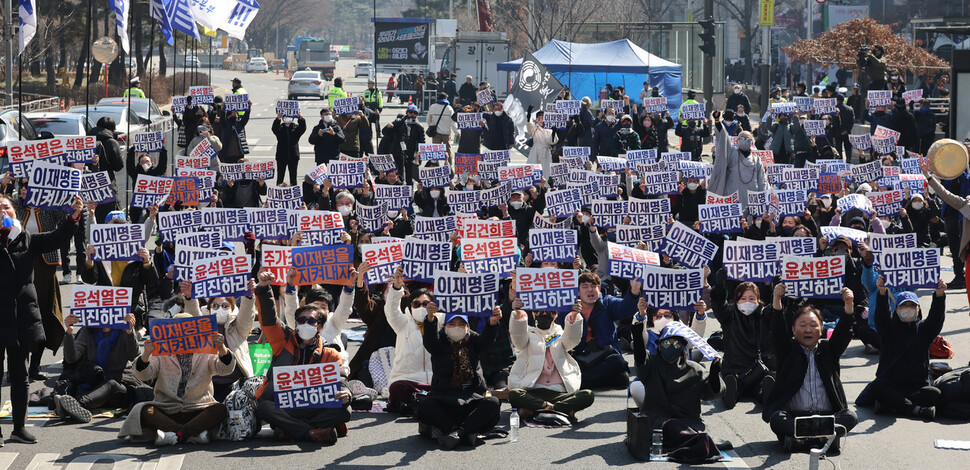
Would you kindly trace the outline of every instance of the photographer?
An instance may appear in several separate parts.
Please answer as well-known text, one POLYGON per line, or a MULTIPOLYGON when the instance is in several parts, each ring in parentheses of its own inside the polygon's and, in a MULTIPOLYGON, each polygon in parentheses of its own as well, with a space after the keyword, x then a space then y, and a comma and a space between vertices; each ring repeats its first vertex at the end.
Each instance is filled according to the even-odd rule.
POLYGON ((871 52, 869 46, 865 45, 860 47, 858 54, 857 64, 862 68, 867 70, 869 81, 868 90, 888 90, 886 78, 887 65, 885 59, 883 58, 885 51, 882 45, 876 45, 872 47, 871 52))

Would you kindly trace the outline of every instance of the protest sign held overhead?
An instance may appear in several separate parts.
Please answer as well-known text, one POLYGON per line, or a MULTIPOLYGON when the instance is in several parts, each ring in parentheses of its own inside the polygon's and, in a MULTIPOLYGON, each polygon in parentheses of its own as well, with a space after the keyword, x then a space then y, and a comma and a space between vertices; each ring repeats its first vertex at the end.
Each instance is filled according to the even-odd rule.
POLYGON ((196 299, 203 298, 211 298, 225 296, 239 296, 249 293, 248 283, 251 278, 252 262, 252 257, 248 255, 233 255, 229 256, 218 256, 195 261, 192 265, 191 277, 192 285, 192 298, 196 299))
POLYGON ((651 308, 666 308, 680 310, 693 310, 696 303, 702 299, 704 286, 704 272, 703 268, 689 269, 675 269, 649 265, 645 265, 642 269, 642 282, 641 295, 651 308))
POLYGON ((331 245, 327 246, 306 246, 294 247, 290 252, 293 265, 297 275, 295 280, 297 285, 324 284, 350 285, 350 270, 353 265, 353 254, 351 245, 331 245))
POLYGON ((610 242, 608 242, 608 248, 609 276, 631 280, 638 280, 642 275, 643 267, 647 265, 660 266, 660 258, 657 253, 636 249, 610 242))
MULTIPOLYGON (((136 132, 133 136, 133 145, 135 153, 144 153, 159 152, 163 149, 164 143, 163 131, 153 131, 151 132, 136 132)), ((209 139, 203 139, 206 141, 209 139)))
POLYGON ((140 224, 95 224, 90 227, 90 245, 95 247, 95 252, 90 259, 94 261, 132 261, 140 259, 137 252, 145 246, 145 239, 144 226, 140 224))
POLYGON ((406 241, 398 239, 387 243, 373 244, 362 244, 358 246, 361 253, 362 261, 367 263, 371 267, 365 274, 366 285, 382 284, 389 282, 398 266, 401 266, 403 259, 403 248, 406 241))
POLYGON ((920 249, 912 248, 901 249, 895 248, 887 248, 875 254, 874 264, 879 273, 884 277, 886 287, 904 289, 937 288, 940 278, 940 257, 938 248, 924 248, 920 249))
POLYGON ((117 201, 117 197, 114 185, 108 175, 107 171, 92 173, 85 173, 81 175, 80 190, 80 195, 84 203, 93 202, 101 204, 117 201))
POLYGON ((30 171, 29 181, 27 187, 27 194, 23 202, 24 207, 42 208, 67 211, 71 207, 73 198, 81 193, 81 171, 76 169, 53 164, 43 161, 35 161, 30 171))
POLYGON ((283 117, 293 118, 297 118, 300 113, 300 105, 298 100, 283 100, 277 99, 275 107, 276 114, 282 114, 283 117))
POLYGON ((149 336, 153 343, 152 355, 159 356, 196 353, 207 354, 216 354, 217 350, 214 341, 214 335, 219 333, 215 315, 202 316, 172 319, 149 318, 149 336))
POLYGON ((516 294, 523 304, 523 309, 531 311, 539 310, 550 311, 570 311, 578 296, 578 282, 579 274, 578 270, 567 270, 547 268, 518 268, 515 274, 516 294))
POLYGON ((515 269, 518 258, 517 242, 515 238, 464 238, 459 245, 462 264, 468 273, 498 273, 504 278, 515 269))
POLYGON ((559 262, 571 262, 577 257, 577 234, 575 230, 563 229, 538 229, 534 228, 529 231, 530 252, 533 256, 533 261, 538 262, 552 261, 559 262))
POLYGON ((426 241, 410 236, 405 238, 403 263, 403 273, 406 279, 424 282, 432 282, 435 271, 449 271, 452 252, 450 242, 442 242, 426 241))
POLYGON ((781 259, 780 247, 775 243, 750 240, 726 240, 724 244, 724 267, 728 278, 741 281, 766 282, 771 282, 778 271, 779 263, 781 259))
POLYGON ((131 326, 125 320, 125 316, 132 311, 132 287, 112 287, 81 285, 74 285, 72 289, 72 301, 69 313, 76 316, 78 320, 74 327, 106 328, 128 330, 131 326))
POLYGON ((476 274, 470 273, 460 273, 444 271, 437 271, 433 274, 435 299, 440 311, 447 314, 490 317, 494 306, 497 305, 497 297, 499 286, 499 275, 494 272, 476 274))
POLYGON ((842 256, 819 257, 819 258, 789 255, 782 258, 781 278, 787 289, 785 297, 823 298, 841 298, 841 290, 845 284, 845 262, 842 256))
POLYGON ((683 224, 675 221, 664 239, 659 251, 682 264, 688 267, 699 267, 709 264, 717 252, 717 245, 705 238, 700 234, 683 224))

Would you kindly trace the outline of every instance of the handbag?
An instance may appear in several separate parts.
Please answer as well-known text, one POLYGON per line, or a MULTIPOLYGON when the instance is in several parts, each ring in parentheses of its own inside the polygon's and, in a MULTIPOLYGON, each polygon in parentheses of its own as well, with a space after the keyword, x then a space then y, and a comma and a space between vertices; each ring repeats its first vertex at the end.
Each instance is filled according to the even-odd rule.
POLYGON ((444 111, 448 109, 448 105, 443 105, 443 107, 436 122, 434 126, 429 126, 426 131, 426 136, 434 138, 437 134, 437 127, 441 120, 443 116, 444 111))
POLYGON ((600 347, 595 340, 595 331, 591 322, 589 327, 593 334, 593 341, 586 341, 586 346, 582 353, 573 353, 572 355, 579 365, 582 370, 588 370, 602 363, 605 359, 613 354, 620 354, 611 347, 600 347))
POLYGON ((640 412, 638 408, 630 408, 628 407, 626 411, 626 431, 627 437, 625 442, 628 450, 635 459, 641 461, 649 461, 652 444, 652 431, 649 417, 640 412))
POLYGON ((932 342, 929 349, 929 353, 930 357, 935 358, 949 359, 954 357, 955 351, 947 340, 942 336, 938 335, 932 342))

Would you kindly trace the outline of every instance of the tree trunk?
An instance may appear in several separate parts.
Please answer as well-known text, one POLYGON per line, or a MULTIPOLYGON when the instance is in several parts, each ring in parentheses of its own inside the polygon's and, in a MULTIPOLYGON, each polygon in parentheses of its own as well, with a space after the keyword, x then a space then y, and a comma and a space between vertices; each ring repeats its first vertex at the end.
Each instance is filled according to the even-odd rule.
POLYGON ((48 45, 44 53, 45 63, 46 84, 49 94, 56 94, 57 77, 56 68, 54 62, 54 53, 52 45, 48 45))
MULTIPOLYGON (((88 14, 86 20, 85 35, 83 43, 76 63, 75 78, 73 86, 74 89, 79 89, 83 83, 84 79, 86 65, 85 63, 90 53, 90 46, 92 42, 92 33, 91 26, 93 22, 93 14, 88 14)), ((64 36, 62 35, 62 42, 64 36)))
POLYGON ((744 70, 742 82, 746 83, 752 83, 752 73, 753 61, 751 60, 752 56, 751 50, 752 40, 751 36, 753 32, 751 28, 748 28, 745 35, 741 40, 740 45, 740 56, 747 58, 747 60, 743 69, 744 70))
POLYGON ((158 65, 158 70, 159 76, 166 76, 167 66, 166 56, 164 50, 165 42, 163 37, 160 37, 158 43, 158 58, 159 56, 158 65))

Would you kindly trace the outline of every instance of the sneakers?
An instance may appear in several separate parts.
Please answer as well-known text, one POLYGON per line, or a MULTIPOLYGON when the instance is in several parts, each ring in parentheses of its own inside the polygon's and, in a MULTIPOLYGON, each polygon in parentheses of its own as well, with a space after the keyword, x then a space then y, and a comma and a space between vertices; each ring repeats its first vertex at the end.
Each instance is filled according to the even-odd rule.
POLYGON ((460 437, 460 441, 461 443, 471 447, 476 447, 479 441, 477 433, 466 433, 468 434, 459 433, 460 437))
POLYGON ((331 427, 315 429, 309 430, 309 437, 311 441, 322 444, 332 444, 336 442, 337 438, 337 431, 331 427))
POLYGON ((350 391, 352 396, 363 395, 370 396, 372 400, 377 398, 379 394, 375 389, 366 386, 362 381, 358 380, 351 380, 347 382, 347 389, 350 391))
POLYGON ((72 276, 73 275, 69 272, 68 272, 64 274, 60 284, 64 285, 73 283, 72 276))
POLYGON ((736 406, 738 398, 738 390, 737 375, 729 374, 723 377, 725 388, 722 398, 725 408, 732 409, 736 406))
POLYGON ((438 436, 434 436, 434 430, 433 426, 424 423, 418 422, 418 431, 419 435, 426 438, 431 437, 437 439, 438 436))
POLYGON ((491 395, 499 400, 508 401, 509 394, 509 390, 507 387, 502 389, 494 389, 491 391, 491 395))
POLYGON ((47 375, 38 371, 34 372, 29 373, 29 379, 32 381, 44 382, 48 379, 47 375))
POLYGON ((92 419, 92 415, 90 411, 86 409, 73 397, 69 395, 56 395, 53 399, 55 406, 55 413, 63 419, 70 418, 82 423, 89 423, 92 419))
POLYGON ((947 284, 949 289, 966 289, 966 281, 965 277, 963 273, 955 273, 954 279, 947 284))
POLYGON ((210 441, 208 434, 208 431, 202 431, 199 435, 195 436, 188 437, 186 441, 193 444, 208 444, 210 441))
POLYGON ((35 437, 28 431, 24 427, 19 429, 14 429, 11 435, 11 441, 18 442, 28 444, 35 444, 37 441, 35 437))
POLYGON ((767 403, 776 382, 775 378, 769 374, 765 376, 762 380, 761 384, 762 394, 762 403, 767 403))
POLYGON ((164 432, 160 430, 156 430, 156 438, 154 442, 156 446, 174 445, 178 443, 178 437, 176 433, 172 432, 164 432))
POLYGON ((454 431, 446 435, 442 433, 438 439, 439 444, 446 450, 452 450, 457 447, 461 439, 460 438, 457 431, 454 431))

